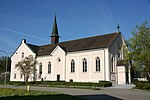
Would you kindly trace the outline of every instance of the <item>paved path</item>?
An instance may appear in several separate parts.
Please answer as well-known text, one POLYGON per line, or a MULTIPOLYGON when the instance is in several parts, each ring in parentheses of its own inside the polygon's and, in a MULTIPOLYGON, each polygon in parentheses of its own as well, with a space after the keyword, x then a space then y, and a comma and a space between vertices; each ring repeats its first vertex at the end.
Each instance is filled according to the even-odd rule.
MULTIPOLYGON (((102 88, 101 90, 97 90, 83 89, 67 88, 59 88, 43 87, 39 87, 33 86, 32 85, 31 90, 48 91, 55 92, 59 92, 75 96, 80 96, 78 97, 84 98, 88 100, 97 100, 101 99, 104 100, 102 99, 109 100, 123 100, 121 99, 130 100, 150 100, 150 91, 137 90, 133 90, 129 88, 126 88, 129 86, 121 86, 123 87, 119 86, 120 87, 114 86, 110 88, 102 88)), ((22 89, 26 89, 26 87, 24 86, 19 86, 7 85, 3 86, 5 85, 0 85, 0 89, 1 87, 6 88, 11 88, 22 89)))

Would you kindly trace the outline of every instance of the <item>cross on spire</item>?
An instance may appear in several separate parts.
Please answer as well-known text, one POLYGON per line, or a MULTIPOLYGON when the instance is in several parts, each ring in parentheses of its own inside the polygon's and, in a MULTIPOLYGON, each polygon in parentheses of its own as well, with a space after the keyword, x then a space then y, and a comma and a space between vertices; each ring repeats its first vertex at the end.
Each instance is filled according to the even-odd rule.
POLYGON ((117 33, 121 32, 120 31, 119 29, 120 29, 119 23, 116 27, 117 29, 117 33))

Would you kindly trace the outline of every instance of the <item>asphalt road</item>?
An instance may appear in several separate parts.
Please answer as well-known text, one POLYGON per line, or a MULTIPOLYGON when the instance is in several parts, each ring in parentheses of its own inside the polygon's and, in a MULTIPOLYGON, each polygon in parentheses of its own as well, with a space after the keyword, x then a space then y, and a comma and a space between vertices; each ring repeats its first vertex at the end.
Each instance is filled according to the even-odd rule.
MULTIPOLYGON (((103 88, 100 90, 83 89, 67 88, 57 88, 45 87, 41 87, 31 86, 31 90, 47 91, 54 92, 58 92, 80 97, 88 100, 98 100, 102 99, 103 100, 103 99, 108 100, 150 100, 150 91, 136 90, 135 90, 128 88, 121 86, 123 87, 119 87, 115 88, 117 87, 107 88, 103 88)), ((22 89, 26 89, 26 87, 25 86, 21 86, 7 85, 0 85, 0 88, 9 88, 22 89)))

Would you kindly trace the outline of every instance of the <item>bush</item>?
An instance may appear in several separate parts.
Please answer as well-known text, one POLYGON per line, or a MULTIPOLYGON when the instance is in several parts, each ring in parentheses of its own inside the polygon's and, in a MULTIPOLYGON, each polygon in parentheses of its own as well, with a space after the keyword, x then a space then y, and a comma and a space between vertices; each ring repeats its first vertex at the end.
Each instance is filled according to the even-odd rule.
POLYGON ((99 87, 108 87, 112 86, 112 83, 108 81, 99 81, 99 87))
POLYGON ((12 85, 25 85, 25 82, 17 81, 10 81, 8 82, 7 83, 7 84, 12 85))
POLYGON ((144 81, 139 81, 135 83, 136 87, 136 88, 146 90, 150 90, 150 82, 144 81))
MULTIPOLYGON (((112 86, 112 83, 108 81, 99 81, 99 83, 84 82, 72 82, 72 79, 70 82, 60 81, 42 81, 30 82, 27 84, 32 85, 40 85, 44 86, 57 87, 107 87, 112 86)), ((25 85, 25 83, 23 82, 22 82, 13 81, 8 83, 11 85, 25 85)))
POLYGON ((137 84, 135 83, 139 82, 138 79, 133 79, 133 84, 137 84))

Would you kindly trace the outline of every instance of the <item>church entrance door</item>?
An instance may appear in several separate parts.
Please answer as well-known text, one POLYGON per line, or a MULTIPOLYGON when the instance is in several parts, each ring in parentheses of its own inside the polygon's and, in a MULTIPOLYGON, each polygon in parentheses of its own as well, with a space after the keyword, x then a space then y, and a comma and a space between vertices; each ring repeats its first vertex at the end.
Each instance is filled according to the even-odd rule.
POLYGON ((57 75, 57 81, 60 81, 60 75, 57 75))

